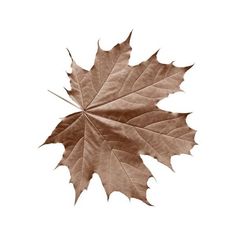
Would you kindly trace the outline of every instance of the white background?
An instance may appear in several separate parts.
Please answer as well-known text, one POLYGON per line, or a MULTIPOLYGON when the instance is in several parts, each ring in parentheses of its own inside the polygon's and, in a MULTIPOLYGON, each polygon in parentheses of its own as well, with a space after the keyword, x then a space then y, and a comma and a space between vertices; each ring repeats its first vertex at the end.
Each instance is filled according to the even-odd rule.
POLYGON ((0 0, 0 79, 1 83, 0 102, 1 110, 0 145, 0 234, 4 236, 13 235, 71 235, 157 235, 166 236, 179 235, 183 236, 216 235, 235 236, 236 200, 235 143, 236 119, 235 104, 236 98, 235 67, 236 61, 235 10, 234 1, 183 1, 179 0, 151 1, 147 0, 137 1, 88 0, 27 1, 0 0), (186 73, 184 82, 181 87, 185 92, 172 95, 158 104, 163 109, 182 112, 193 112, 188 119, 188 125, 197 130, 196 141, 200 144, 192 149, 192 156, 183 155, 171 158, 175 173, 149 157, 144 157, 145 162, 158 181, 149 180, 148 200, 155 206, 150 207, 135 199, 129 200, 120 193, 113 193, 108 203, 98 176, 94 176, 87 191, 83 192, 77 203, 74 207, 74 190, 69 181, 69 171, 64 167, 53 170, 63 154, 63 147, 59 144, 38 148, 60 120, 58 119, 75 111, 75 108, 48 93, 47 88, 65 97, 64 87, 68 88, 69 82, 65 72, 69 68, 70 60, 65 48, 69 48, 77 62, 87 70, 92 66, 97 46, 97 40, 101 38, 101 47, 108 49, 125 39, 133 28, 131 43, 133 49, 130 64, 133 65, 147 59, 155 51, 160 48, 158 59, 165 64, 175 60, 175 65, 184 66, 195 63, 194 67, 186 73))

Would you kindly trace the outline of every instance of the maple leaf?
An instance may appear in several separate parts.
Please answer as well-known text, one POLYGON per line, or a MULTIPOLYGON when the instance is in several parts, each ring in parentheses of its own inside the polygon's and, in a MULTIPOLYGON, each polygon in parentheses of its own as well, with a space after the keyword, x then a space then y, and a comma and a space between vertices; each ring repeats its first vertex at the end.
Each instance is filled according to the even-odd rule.
POLYGON ((171 156, 184 153, 189 154, 191 149, 195 144, 194 140, 195 130, 189 128, 186 122, 186 118, 189 113, 175 113, 164 111, 157 107, 156 103, 170 94, 180 90, 180 85, 183 80, 183 75, 192 66, 184 67, 177 67, 172 64, 162 64, 156 59, 156 52, 146 61, 134 66, 128 66, 131 49, 130 44, 131 32, 129 36, 123 43, 115 45, 110 51, 104 51, 98 46, 95 63, 89 72, 77 65, 69 51, 72 61, 72 72, 68 74, 72 90, 67 91, 70 96, 83 110, 65 117, 56 127, 44 144, 55 143, 63 143, 65 151, 61 160, 58 165, 63 165, 69 168, 71 178, 70 182, 74 185, 76 194, 75 203, 81 193, 88 185, 93 173, 98 174, 108 197, 114 191, 119 191, 129 198, 137 198, 150 205, 146 197, 147 181, 152 175, 141 159, 139 154, 146 154, 155 158, 160 162, 171 168, 171 156))

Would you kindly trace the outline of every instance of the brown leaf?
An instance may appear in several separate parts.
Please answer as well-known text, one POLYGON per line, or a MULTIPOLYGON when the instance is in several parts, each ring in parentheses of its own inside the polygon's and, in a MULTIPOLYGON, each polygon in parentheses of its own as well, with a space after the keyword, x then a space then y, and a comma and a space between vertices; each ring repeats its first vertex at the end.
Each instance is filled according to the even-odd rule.
POLYGON ((146 197, 147 183, 148 178, 152 176, 140 157, 140 154, 147 154, 152 156, 162 163, 171 168, 171 156, 183 153, 189 154, 191 149, 195 144, 194 140, 195 130, 189 128, 186 122, 187 113, 175 113, 164 111, 156 107, 156 103, 170 94, 180 90, 179 86, 183 80, 183 75, 191 67, 177 67, 172 64, 162 64, 156 60, 156 53, 147 60, 135 66, 128 66, 131 48, 129 43, 131 35, 122 43, 117 45, 109 51, 102 50, 99 45, 94 65, 89 72, 78 66, 72 58, 72 72, 69 76, 72 90, 66 92, 83 110, 70 115, 62 120, 47 139, 44 144, 55 143, 63 143, 65 151, 59 165, 68 166, 76 194, 76 202, 82 191, 88 186, 93 173, 98 173, 108 197, 114 191, 119 191, 131 198, 137 198, 148 204, 146 197))

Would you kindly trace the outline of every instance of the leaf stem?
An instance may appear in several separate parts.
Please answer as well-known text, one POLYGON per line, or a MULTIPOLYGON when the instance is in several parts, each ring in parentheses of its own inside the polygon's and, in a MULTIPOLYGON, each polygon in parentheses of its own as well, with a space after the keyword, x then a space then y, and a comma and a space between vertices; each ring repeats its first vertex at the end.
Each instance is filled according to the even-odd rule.
POLYGON ((47 91, 54 95, 66 102, 79 109, 80 109, 82 108, 74 104, 66 99, 55 93, 50 90, 47 91))

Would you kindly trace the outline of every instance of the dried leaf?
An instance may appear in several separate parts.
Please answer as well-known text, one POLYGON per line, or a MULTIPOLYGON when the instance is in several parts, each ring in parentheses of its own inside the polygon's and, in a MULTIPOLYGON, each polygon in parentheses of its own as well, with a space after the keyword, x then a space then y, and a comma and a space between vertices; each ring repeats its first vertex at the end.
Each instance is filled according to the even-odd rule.
POLYGON ((68 93, 72 100, 80 106, 82 110, 68 116, 61 121, 43 144, 56 143, 63 143, 65 151, 59 165, 68 166, 71 177, 71 182, 74 186, 77 200, 83 190, 87 188, 93 173, 97 173, 101 179, 103 185, 108 197, 114 191, 120 191, 129 198, 137 198, 150 205, 146 197, 147 181, 152 175, 141 159, 139 154, 149 154, 160 162, 171 168, 171 156, 184 153, 188 154, 195 143, 194 140, 195 130, 189 128, 186 122, 187 113, 174 113, 161 110, 155 104, 170 94, 180 90, 180 85, 183 80, 184 73, 191 67, 177 67, 172 64, 162 64, 156 60, 156 52, 147 60, 135 66, 128 65, 131 50, 130 43, 131 34, 123 43, 118 44, 109 51, 102 50, 98 43, 98 48, 94 65, 89 72, 76 64, 72 57, 72 73, 68 75, 70 79, 71 89, 68 93))

